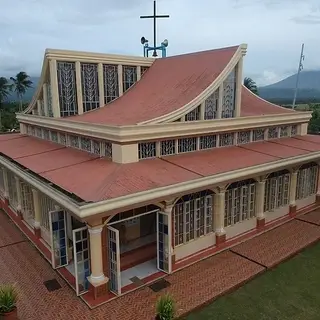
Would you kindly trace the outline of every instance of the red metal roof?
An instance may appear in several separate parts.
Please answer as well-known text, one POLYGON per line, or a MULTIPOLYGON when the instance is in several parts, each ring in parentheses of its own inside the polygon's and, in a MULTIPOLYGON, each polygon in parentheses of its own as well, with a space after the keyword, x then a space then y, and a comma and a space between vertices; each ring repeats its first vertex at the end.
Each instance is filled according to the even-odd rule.
POLYGON ((275 114, 294 113, 295 111, 291 109, 285 108, 271 103, 261 98, 254 94, 244 86, 242 86, 241 105, 241 116, 245 117, 248 116, 253 116, 264 115, 275 114))
POLYGON ((126 195, 176 184, 204 177, 279 160, 313 152, 320 151, 320 136, 300 136, 292 138, 283 138, 270 141, 256 142, 249 144, 176 155, 158 159, 143 160, 137 163, 125 164, 118 164, 106 159, 101 159, 82 151, 58 145, 54 143, 23 135, 17 136, 12 140, 12 135, 0 135, 0 152, 14 160, 40 176, 87 201, 97 201, 114 198, 126 195), (6 136, 8 140, 4 141, 6 136))
POLYGON ((210 85, 219 75, 225 68, 237 50, 238 46, 219 49, 157 59, 139 81, 119 98, 102 108, 91 111, 84 114, 72 117, 66 119, 82 122, 116 125, 131 125, 165 115, 179 109, 194 99, 210 85))
MULTIPOLYGON (((73 121, 114 125, 131 125, 163 116, 179 109, 190 102, 205 90, 219 75, 225 68, 238 49, 238 46, 169 57, 156 60, 149 69, 137 83, 120 97, 107 105, 101 108, 79 115, 66 118, 73 121)), ((242 91, 241 116, 252 116, 268 114, 272 114, 291 113, 295 111, 278 106, 262 99, 250 92, 247 88, 243 86, 242 91)))

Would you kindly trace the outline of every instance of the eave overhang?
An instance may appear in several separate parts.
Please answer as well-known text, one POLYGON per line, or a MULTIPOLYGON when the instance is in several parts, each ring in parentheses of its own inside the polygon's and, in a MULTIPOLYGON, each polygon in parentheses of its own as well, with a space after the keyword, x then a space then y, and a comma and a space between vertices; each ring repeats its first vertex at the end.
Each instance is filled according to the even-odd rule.
POLYGON ((256 177, 260 175, 283 169, 288 168, 312 161, 320 161, 320 151, 310 153, 306 155, 301 155, 293 157, 259 165, 227 172, 192 180, 190 181, 163 187, 119 197, 118 198, 80 205, 76 203, 66 196, 49 185, 44 183, 38 178, 17 165, 14 162, 0 156, 0 161, 1 165, 10 170, 29 184, 41 191, 60 205, 75 215, 83 221, 98 215, 107 216, 114 212, 120 212, 129 207, 135 207, 139 204, 169 199, 182 194, 187 194, 196 190, 211 188, 224 183, 240 180, 250 177, 256 177))
POLYGON ((66 118, 63 119, 24 114, 17 114, 17 118, 21 123, 44 127, 50 129, 65 132, 72 134, 89 136, 95 138, 121 143, 126 143, 151 140, 164 139, 174 137, 179 137, 222 132, 235 131, 257 128, 262 128, 272 126, 277 126, 304 123, 308 122, 311 118, 312 112, 304 112, 299 112, 258 116, 230 118, 200 121, 180 122, 139 125, 121 126, 111 126, 99 124, 93 124, 85 122, 79 122, 71 121, 66 118))

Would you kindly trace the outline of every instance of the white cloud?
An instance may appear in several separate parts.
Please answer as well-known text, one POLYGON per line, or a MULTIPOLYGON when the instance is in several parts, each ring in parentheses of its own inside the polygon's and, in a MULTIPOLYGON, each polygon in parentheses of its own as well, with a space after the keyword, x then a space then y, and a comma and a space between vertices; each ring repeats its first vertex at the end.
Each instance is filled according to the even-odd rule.
MULTIPOLYGON (((163 14, 170 14, 170 19, 164 19, 158 22, 158 40, 169 38, 168 55, 244 43, 248 43, 248 52, 245 62, 244 71, 245 75, 256 75, 255 81, 265 84, 295 72, 297 67, 301 44, 305 41, 306 51, 305 67, 309 69, 319 68, 319 55, 318 36, 320 32, 320 24, 316 23, 320 14, 319 0, 226 0, 222 1, 202 0, 158 0, 158 13, 163 14)), ((12 0, 2 3, 0 14, 0 75, 9 76, 18 71, 24 70, 33 76, 39 74, 45 48, 59 48, 98 52, 122 53, 126 54, 141 55, 142 51, 139 39, 143 35, 152 41, 152 21, 139 19, 140 15, 152 14, 152 0, 67 0, 12 0)))

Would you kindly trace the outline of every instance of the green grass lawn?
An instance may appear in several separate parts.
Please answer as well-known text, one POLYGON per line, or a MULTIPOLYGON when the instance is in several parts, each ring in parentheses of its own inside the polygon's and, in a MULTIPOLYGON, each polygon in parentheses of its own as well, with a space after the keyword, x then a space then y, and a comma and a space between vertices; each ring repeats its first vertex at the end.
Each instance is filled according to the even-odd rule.
POLYGON ((218 299, 208 306, 199 311, 189 315, 184 319, 191 320, 260 320, 320 320, 320 242, 318 244, 304 251, 290 260, 280 265, 274 269, 263 274, 229 295, 224 296, 218 299))

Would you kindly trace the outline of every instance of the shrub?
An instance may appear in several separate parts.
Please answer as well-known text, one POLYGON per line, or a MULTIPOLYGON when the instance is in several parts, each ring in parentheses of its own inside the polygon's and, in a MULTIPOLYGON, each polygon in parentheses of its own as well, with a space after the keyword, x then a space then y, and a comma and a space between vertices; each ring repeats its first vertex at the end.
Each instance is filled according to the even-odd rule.
POLYGON ((158 301, 156 306, 157 318, 160 320, 170 320, 174 319, 175 311, 175 304, 173 298, 168 294, 165 295, 160 297, 158 301))
POLYGON ((12 311, 16 308, 17 294, 15 287, 12 285, 0 285, 0 314, 4 314, 12 311))

